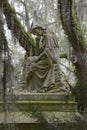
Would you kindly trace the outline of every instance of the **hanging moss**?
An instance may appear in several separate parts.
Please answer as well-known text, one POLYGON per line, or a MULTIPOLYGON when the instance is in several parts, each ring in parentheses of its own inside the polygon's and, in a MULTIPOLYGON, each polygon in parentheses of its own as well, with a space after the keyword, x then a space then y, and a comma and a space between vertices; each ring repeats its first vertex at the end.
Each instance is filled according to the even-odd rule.
POLYGON ((74 31, 79 42, 83 47, 85 49, 87 49, 87 41, 85 37, 85 33, 80 24, 78 19, 77 18, 75 11, 74 2, 74 1, 72 0, 71 5, 71 23, 73 27, 73 31, 74 31))

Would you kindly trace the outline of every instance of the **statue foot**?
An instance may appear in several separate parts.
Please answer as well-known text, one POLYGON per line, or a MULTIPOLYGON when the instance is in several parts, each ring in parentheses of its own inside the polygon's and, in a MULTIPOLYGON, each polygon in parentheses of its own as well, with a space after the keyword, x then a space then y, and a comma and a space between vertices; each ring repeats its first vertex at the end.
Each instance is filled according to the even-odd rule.
POLYGON ((54 88, 54 84, 51 84, 47 89, 48 91, 53 89, 54 88))

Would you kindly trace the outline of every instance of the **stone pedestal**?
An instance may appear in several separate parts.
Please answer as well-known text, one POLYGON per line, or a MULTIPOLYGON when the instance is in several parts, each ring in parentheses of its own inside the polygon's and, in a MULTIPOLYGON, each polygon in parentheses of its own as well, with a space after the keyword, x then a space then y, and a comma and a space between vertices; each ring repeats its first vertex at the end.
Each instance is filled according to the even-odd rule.
MULTIPOLYGON (((30 112, 34 110, 42 112, 77 112, 77 104, 74 99, 71 95, 61 95, 56 93, 52 94, 54 93, 33 93, 35 94, 31 93, 33 94, 27 94, 11 95, 6 95, 6 102, 7 108, 5 109, 12 111, 19 111, 30 112), (13 109, 9 106, 11 106, 13 105, 15 109, 13 109)), ((0 105, 2 109, 0 109, 1 110, 3 111, 3 107, 1 106, 5 105, 3 101, 3 98, 1 97, 0 105)))
MULTIPOLYGON (((14 124, 17 128, 18 125, 19 129, 20 130, 25 130, 26 126, 26 124, 29 128, 31 130, 30 127, 31 125, 32 130, 35 130, 37 126, 38 129, 40 125, 41 124, 45 124, 48 126, 52 126, 53 128, 59 124, 64 124, 68 122, 69 123, 75 123, 81 120, 82 120, 82 118, 80 114, 78 113, 77 108, 77 104, 75 101, 75 100, 72 95, 67 95, 56 93, 33 93, 29 94, 29 93, 27 94, 22 94, 10 95, 6 95, 6 100, 4 103, 2 95, 0 98, 0 121, 1 125, 3 123, 7 125, 10 123, 10 126, 14 124), (23 128, 20 127, 23 125, 23 128)), ((40 129, 42 129, 41 127, 40 129)), ((62 130, 61 128, 60 130, 62 130)))
POLYGON ((66 116, 70 114, 71 115, 75 115, 76 112, 77 114, 77 104, 74 99, 72 95, 65 95, 56 93, 52 94, 54 93, 33 93, 29 94, 25 94, 11 95, 6 95, 6 100, 4 104, 3 97, 0 97, 1 101, 0 99, 0 109, 1 115, 5 111, 8 113, 12 113, 12 112, 17 114, 19 112, 23 112, 23 114, 26 113, 25 116, 28 115, 30 114, 28 113, 32 113, 32 115, 36 113, 50 113, 50 115, 54 113, 56 113, 53 115, 57 115, 60 118, 61 115, 66 115, 66 116), (4 108, 5 106, 5 109, 4 108))

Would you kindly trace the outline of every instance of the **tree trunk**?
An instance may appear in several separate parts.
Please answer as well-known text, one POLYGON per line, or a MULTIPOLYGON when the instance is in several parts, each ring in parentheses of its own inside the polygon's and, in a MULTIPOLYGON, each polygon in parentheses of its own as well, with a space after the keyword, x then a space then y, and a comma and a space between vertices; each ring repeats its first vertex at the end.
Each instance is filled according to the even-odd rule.
POLYGON ((78 80, 78 84, 76 88, 75 92, 77 91, 76 95, 79 108, 79 110, 83 111, 87 111, 87 93, 86 95, 87 91, 87 63, 85 55, 86 53, 86 40, 85 40, 83 31, 79 23, 75 13, 74 2, 73 0, 58 0, 58 3, 60 12, 60 16, 62 23, 63 29, 64 27, 65 32, 68 36, 71 46, 72 45, 74 52, 76 60, 74 63, 74 64, 76 67, 77 76, 78 80))

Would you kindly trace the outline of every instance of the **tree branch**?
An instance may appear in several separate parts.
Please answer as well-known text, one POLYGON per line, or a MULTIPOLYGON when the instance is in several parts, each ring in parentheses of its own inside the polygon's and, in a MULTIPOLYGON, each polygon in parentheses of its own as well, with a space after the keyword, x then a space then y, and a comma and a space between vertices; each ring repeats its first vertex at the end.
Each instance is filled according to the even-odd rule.
POLYGON ((32 47, 33 45, 33 50, 34 48, 34 41, 30 34, 26 32, 24 28, 21 24, 16 15, 16 14, 15 10, 11 7, 7 0, 2 0, 4 1, 1 0, 0 6, 3 6, 3 12, 6 18, 7 23, 8 27, 12 32, 14 35, 18 40, 21 46, 26 50, 27 54, 29 54, 30 49, 29 51, 31 45, 32 47))

